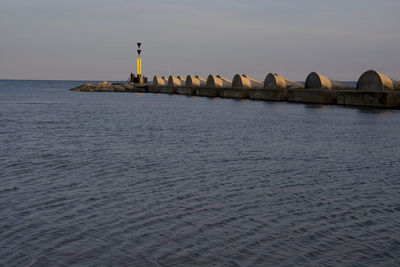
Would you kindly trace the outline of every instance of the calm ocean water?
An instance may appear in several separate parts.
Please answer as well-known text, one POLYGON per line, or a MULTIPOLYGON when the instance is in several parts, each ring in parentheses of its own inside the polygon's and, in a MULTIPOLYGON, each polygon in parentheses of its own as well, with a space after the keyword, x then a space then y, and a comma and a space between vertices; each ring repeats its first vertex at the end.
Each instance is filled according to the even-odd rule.
POLYGON ((400 111, 237 100, 156 94, 71 92, 67 89, 83 83, 78 81, 0 81, 0 266, 207 266, 346 265, 395 266, 400 264, 400 111))

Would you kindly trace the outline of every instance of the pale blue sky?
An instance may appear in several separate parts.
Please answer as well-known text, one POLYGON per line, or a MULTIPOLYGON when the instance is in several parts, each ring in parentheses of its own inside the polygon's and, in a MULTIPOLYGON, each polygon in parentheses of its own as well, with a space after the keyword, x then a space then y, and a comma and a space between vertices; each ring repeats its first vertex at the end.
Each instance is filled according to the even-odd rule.
POLYGON ((246 0, 201 0, 143 0, 0 0, 0 79, 73 79, 126 80, 130 72, 136 72, 136 41, 143 42, 143 73, 151 79, 154 75, 221 74, 231 79, 235 73, 244 73, 263 80, 268 72, 279 73, 291 79, 303 81, 309 72, 317 71, 339 80, 357 80, 364 70, 375 69, 400 80, 400 0, 246 0))

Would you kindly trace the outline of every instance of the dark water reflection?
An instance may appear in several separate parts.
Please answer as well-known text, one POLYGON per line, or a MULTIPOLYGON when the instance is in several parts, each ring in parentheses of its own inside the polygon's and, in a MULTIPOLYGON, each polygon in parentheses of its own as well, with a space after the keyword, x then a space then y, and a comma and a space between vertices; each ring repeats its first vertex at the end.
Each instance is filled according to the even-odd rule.
POLYGON ((398 136, 400 125, 400 111, 345 108, 341 107, 175 96, 155 94, 91 93, 66 91, 82 82, 54 81, 0 81, 0 265, 11 266, 103 265, 138 266, 204 265, 208 266, 323 265, 400 265, 400 247, 400 184, 399 180, 400 142, 398 136))

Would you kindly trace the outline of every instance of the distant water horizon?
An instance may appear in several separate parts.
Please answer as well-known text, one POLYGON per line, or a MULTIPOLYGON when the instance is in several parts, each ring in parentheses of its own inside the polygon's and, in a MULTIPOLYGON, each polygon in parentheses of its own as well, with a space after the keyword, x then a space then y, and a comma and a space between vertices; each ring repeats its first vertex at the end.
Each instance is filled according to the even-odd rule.
POLYGON ((400 145, 400 110, 256 101, 160 94, 77 92, 68 90, 83 83, 99 81, 21 80, 0 80, 0 266, 7 266, 212 266, 312 266, 317 265, 400 266, 400 181, 399 177, 400 145))
MULTIPOLYGON (((53 81, 64 82, 62 81, 69 82, 75 82, 90 83, 90 82, 94 83, 98 82, 97 83, 105 81, 118 83, 127 82, 129 81, 127 80, 88 80, 90 79, 84 80, 79 80, 69 79, 65 80, 49 79, 0 79, 0 81, 45 81, 53 81)), ((337 81, 344 83, 356 86, 357 85, 357 81, 337 81)), ((152 78, 150 76, 148 82, 150 83, 152 82, 152 78)), ((306 82, 304 81, 295 81, 303 84, 306 82)), ((259 80, 263 82, 265 80, 259 80)))
MULTIPOLYGON (((54 81, 63 82, 101 82, 106 80, 94 80, 86 79, 82 80, 70 79, 66 79, 62 80, 58 79, 0 79, 0 81, 19 81, 23 82, 30 81, 34 82, 41 81, 48 81, 50 82, 54 81)), ((128 80, 121 81, 123 80, 107 80, 105 81, 114 82, 125 82, 128 80)))

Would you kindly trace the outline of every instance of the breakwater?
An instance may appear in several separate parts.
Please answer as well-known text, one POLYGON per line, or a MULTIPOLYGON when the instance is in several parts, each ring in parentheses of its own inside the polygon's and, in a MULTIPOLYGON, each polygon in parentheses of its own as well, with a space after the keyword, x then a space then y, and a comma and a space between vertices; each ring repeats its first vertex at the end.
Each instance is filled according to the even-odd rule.
POLYGON ((371 70, 362 74, 358 81, 357 86, 350 85, 338 82, 324 75, 314 72, 309 74, 304 84, 292 81, 277 74, 269 73, 263 82, 262 82, 243 74, 237 74, 230 80, 219 75, 209 75, 207 79, 197 76, 188 75, 186 79, 179 76, 169 76, 169 78, 155 76, 152 83, 147 84, 115 83, 85 84, 72 89, 76 91, 115 92, 131 92, 175 94, 195 96, 246 99, 268 101, 281 101, 301 103, 360 106, 386 108, 400 108, 400 83, 378 72, 371 70))

